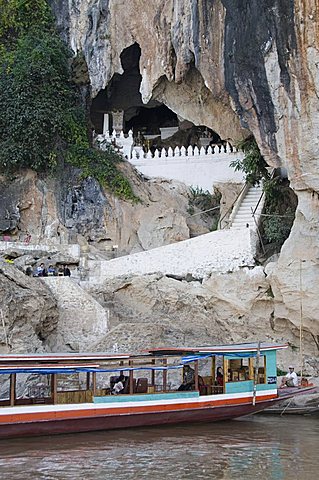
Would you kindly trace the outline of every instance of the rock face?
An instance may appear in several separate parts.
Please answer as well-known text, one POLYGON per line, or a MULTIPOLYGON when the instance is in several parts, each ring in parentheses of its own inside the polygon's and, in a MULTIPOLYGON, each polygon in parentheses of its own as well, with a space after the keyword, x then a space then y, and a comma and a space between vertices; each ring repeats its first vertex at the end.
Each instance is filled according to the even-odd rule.
POLYGON ((318 144, 319 111, 318 107, 319 83, 318 67, 319 63, 317 3, 304 0, 271 0, 267 2, 226 0, 172 0, 158 1, 138 0, 110 2, 106 0, 79 0, 67 3, 51 0, 60 27, 76 54, 83 53, 87 63, 93 96, 108 85, 114 73, 122 74, 120 57, 122 50, 137 42, 141 48, 140 67, 142 78, 140 89, 144 103, 152 99, 163 102, 180 116, 197 124, 207 125, 223 137, 236 140, 252 132, 269 166, 283 166, 287 168, 289 178, 299 200, 292 233, 283 247, 277 267, 271 270, 276 318, 297 324, 301 302, 305 320, 304 328, 313 331, 313 342, 318 343, 318 325, 317 314, 319 303, 319 260, 318 256, 319 236, 319 183, 318 144))
MULTIPOLYGON (((290 348, 279 354, 279 365, 285 370, 289 361, 299 367, 299 331, 291 321, 274 315, 276 302, 272 294, 270 281, 260 266, 252 270, 245 269, 228 274, 214 274, 203 282, 180 280, 169 278, 160 274, 138 277, 118 277, 108 281, 100 288, 95 287, 93 292, 110 311, 110 330, 105 337, 99 340, 95 346, 96 350, 117 350, 121 351, 140 350, 141 345, 154 346, 177 345, 204 345, 248 341, 261 341, 289 342, 290 348)), ((318 373, 317 349, 310 334, 304 334, 305 367, 309 373, 318 373)))
MULTIPOLYGON (((189 238, 199 233, 209 232, 209 221, 199 216, 190 217, 187 212, 189 205, 189 190, 185 185, 174 181, 156 179, 148 181, 128 164, 123 163, 122 167, 132 183, 140 202, 136 205, 118 199, 101 188, 97 181, 92 178, 80 179, 78 171, 67 169, 58 179, 40 178, 35 172, 27 171, 18 176, 13 182, 8 182, 4 179, 0 180, 0 191, 3 201, 0 206, 0 227, 8 240, 25 241, 28 233, 31 237, 30 244, 64 245, 78 243, 90 250, 97 251, 106 258, 110 255, 113 245, 117 245, 117 251, 119 255, 151 248, 189 238)), ((72 259, 65 257, 65 263, 76 263, 72 259)))
POLYGON ((58 313, 57 304, 49 289, 36 278, 28 277, 14 267, 6 264, 0 264, 0 349, 2 353, 8 353, 12 351, 16 353, 41 352, 45 351, 45 342, 47 338, 56 328, 58 321, 58 313))
POLYGON ((108 312, 91 296, 68 277, 50 277, 41 279, 49 288, 58 302, 59 316, 59 320, 55 330, 46 340, 46 344, 51 350, 56 352, 69 350, 77 352, 90 351, 91 345, 96 342, 96 338, 104 336, 108 330, 108 312))

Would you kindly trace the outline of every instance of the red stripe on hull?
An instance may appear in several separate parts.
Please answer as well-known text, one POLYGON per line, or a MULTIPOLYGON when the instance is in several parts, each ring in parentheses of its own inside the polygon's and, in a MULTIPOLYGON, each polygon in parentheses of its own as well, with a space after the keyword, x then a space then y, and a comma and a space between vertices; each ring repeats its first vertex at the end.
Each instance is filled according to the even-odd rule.
POLYGON ((179 411, 166 411, 160 412, 113 415, 96 416, 83 418, 28 422, 24 423, 14 423, 2 424, 0 427, 0 438, 61 434, 106 430, 135 427, 172 424, 187 422, 211 422, 230 419, 246 415, 260 411, 267 407, 272 401, 260 402, 256 405, 249 404, 233 406, 217 407, 212 407, 179 411))
MULTIPOLYGON (((74 420, 82 418, 88 418, 108 416, 145 414, 152 413, 156 414, 168 411, 191 410, 195 411, 210 408, 215 408, 229 406, 235 407, 241 404, 251 404, 252 398, 243 397, 234 399, 226 399, 207 401, 170 404, 144 405, 135 404, 124 407, 120 405, 100 409, 96 408, 88 409, 88 408, 69 410, 61 410, 45 411, 41 410, 29 413, 22 410, 18 413, 11 413, 0 415, 0 429, 2 424, 48 421, 66 420, 70 419, 74 420)), ((275 395, 264 395, 258 397, 258 403, 277 398, 275 395)))

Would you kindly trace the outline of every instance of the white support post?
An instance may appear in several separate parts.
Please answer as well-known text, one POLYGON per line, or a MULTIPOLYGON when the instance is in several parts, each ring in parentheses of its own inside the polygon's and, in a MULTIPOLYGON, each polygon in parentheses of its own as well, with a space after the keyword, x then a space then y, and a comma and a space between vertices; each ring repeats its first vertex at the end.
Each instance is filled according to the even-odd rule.
POLYGON ((107 113, 105 113, 103 117, 103 135, 107 137, 109 136, 109 114, 107 113))

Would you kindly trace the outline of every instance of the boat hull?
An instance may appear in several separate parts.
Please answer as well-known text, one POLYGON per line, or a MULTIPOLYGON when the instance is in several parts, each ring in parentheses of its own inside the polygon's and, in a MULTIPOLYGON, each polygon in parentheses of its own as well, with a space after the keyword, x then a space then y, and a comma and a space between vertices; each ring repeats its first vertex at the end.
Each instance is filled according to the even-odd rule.
POLYGON ((140 427, 198 422, 206 423, 231 419, 259 412, 274 402, 270 401, 258 402, 255 406, 251 403, 236 405, 232 405, 211 407, 193 408, 181 410, 167 410, 159 412, 149 412, 139 413, 90 415, 73 418, 42 420, 42 419, 23 422, 10 422, 0 424, 0 438, 8 438, 30 436, 50 435, 74 433, 140 427))

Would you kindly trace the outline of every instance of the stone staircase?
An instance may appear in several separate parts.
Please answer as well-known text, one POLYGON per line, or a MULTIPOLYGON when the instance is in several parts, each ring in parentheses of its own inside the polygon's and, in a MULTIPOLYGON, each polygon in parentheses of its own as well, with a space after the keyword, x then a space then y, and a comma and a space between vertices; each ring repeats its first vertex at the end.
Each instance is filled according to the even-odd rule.
POLYGON ((261 185, 257 186, 248 186, 246 190, 244 191, 244 195, 239 198, 237 203, 234 208, 233 212, 230 218, 230 229, 236 229, 249 228, 256 231, 256 223, 258 225, 264 202, 264 196, 262 197, 263 190, 261 185), (255 210, 255 219, 254 221, 253 213, 255 210))
MULTIPOLYGON (((67 345, 72 351, 85 351, 89 345, 95 344, 96 340, 106 334, 109 328, 109 313, 87 292, 74 281, 68 277, 47 277, 41 279, 51 289, 53 296, 57 299, 60 315, 57 330, 54 334, 56 344, 50 346, 53 351, 64 351, 67 345)), ((50 337, 48 340, 50 344, 50 337)))

